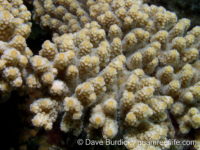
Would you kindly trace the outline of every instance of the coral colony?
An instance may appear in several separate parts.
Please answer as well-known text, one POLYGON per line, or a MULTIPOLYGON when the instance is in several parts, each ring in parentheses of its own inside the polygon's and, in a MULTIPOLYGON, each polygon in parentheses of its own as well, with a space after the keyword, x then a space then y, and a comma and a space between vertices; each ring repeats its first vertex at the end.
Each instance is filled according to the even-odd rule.
MULTIPOLYGON (((187 134, 192 128, 197 131, 200 126, 200 109, 199 105, 200 97, 200 63, 199 59, 200 41, 200 25, 188 31, 190 20, 185 18, 179 20, 175 13, 166 10, 165 8, 146 4, 146 0, 74 0, 34 0, 33 19, 45 29, 51 30, 53 34, 52 41, 47 40, 43 43, 42 48, 37 55, 33 55, 32 51, 27 47, 26 40, 31 31, 31 14, 21 0, 0 0, 0 70, 1 74, 0 81, 0 92, 2 96, 2 101, 6 101, 14 90, 25 90, 27 94, 42 92, 39 99, 35 99, 30 106, 30 110, 34 115, 31 122, 34 126, 43 128, 48 131, 52 129, 59 115, 63 115, 59 126, 62 132, 72 132, 76 137, 87 127, 87 138, 95 140, 96 131, 100 131, 102 140, 111 139, 119 135, 125 140, 143 141, 148 140, 163 141, 174 138, 175 130, 170 115, 177 121, 181 134, 187 134)), ((157 150, 170 148, 170 144, 164 145, 143 145, 140 149, 157 150)), ((131 150, 138 149, 138 145, 130 142, 125 146, 131 150)), ((200 150, 200 144, 196 143, 195 148, 200 150)), ((197 142, 200 137, 196 137, 197 142)))

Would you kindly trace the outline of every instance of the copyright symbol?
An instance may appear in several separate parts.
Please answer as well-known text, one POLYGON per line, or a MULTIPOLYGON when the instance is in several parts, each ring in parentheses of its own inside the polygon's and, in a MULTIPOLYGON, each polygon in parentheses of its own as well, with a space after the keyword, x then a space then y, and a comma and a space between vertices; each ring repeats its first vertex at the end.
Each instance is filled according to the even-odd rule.
POLYGON ((78 139, 77 142, 78 145, 83 145, 83 140, 82 139, 78 139))

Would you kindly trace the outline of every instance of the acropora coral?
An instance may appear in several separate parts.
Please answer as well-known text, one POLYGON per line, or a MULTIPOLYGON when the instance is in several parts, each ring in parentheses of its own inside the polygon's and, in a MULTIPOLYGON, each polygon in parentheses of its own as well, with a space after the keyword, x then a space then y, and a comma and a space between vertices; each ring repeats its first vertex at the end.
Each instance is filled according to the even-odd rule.
MULTIPOLYGON (((37 127, 42 127, 47 131, 51 130, 58 117, 63 116, 59 127, 62 132, 70 132, 77 136, 83 132, 87 132, 87 138, 95 139, 100 131, 102 140, 120 137, 127 141, 144 141, 148 140, 163 141, 175 138, 175 133, 188 134, 192 128, 199 132, 200 122, 200 109, 199 105, 200 97, 200 62, 199 58, 200 42, 200 25, 188 31, 190 20, 186 18, 178 19, 175 13, 168 11, 163 7, 146 4, 146 0, 63 0, 37 0, 33 2, 34 7, 33 18, 42 28, 53 32, 52 40, 47 40, 43 43, 42 48, 37 55, 33 55, 31 50, 27 47, 26 40, 31 30, 30 13, 20 0, 0 0, 0 14, 0 69, 1 73, 0 84, 0 91, 2 95, 2 102, 7 100, 12 90, 25 91, 34 102, 30 106, 30 111, 35 115, 32 119, 32 124, 37 127), (175 130, 171 114, 178 124, 179 131, 175 130)), ((171 145, 148 145, 141 147, 133 142, 129 142, 125 147, 130 150, 145 149, 151 150, 170 149, 171 145)), ((196 143, 195 148, 200 150, 200 144, 196 143)))

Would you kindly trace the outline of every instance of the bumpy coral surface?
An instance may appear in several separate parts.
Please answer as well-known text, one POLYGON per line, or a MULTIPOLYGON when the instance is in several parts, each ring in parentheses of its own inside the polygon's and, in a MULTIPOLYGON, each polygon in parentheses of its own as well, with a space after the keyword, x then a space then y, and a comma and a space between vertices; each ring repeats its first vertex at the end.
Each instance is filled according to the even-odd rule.
MULTIPOLYGON (((43 127, 47 130, 51 130, 58 116, 62 114, 62 120, 60 124, 61 131, 66 132, 70 132, 77 136, 86 128, 88 138, 93 139, 100 136, 103 140, 114 138, 118 136, 129 142, 126 147, 131 150, 141 149, 133 142, 150 140, 157 141, 166 141, 170 138, 174 138, 175 130, 173 126, 170 114, 177 120, 179 127, 181 133, 186 134, 192 129, 196 129, 200 127, 200 112, 198 104, 200 99, 200 80, 199 76, 200 68, 199 54, 200 42, 200 27, 198 26, 187 32, 190 25, 190 20, 185 18, 178 20, 176 14, 154 5, 148 6, 143 0, 87 0, 83 1, 69 0, 65 1, 61 0, 35 0, 33 4, 35 8, 33 18, 44 28, 50 30, 54 33, 51 41, 47 40, 43 44, 39 54, 30 58, 28 66, 24 70, 24 78, 26 85, 28 94, 36 93, 40 97, 31 104, 30 109, 35 115, 32 121, 33 125, 39 127, 43 127)), ((14 84, 21 71, 11 66, 4 69, 3 74, 7 80, 14 84)), ((162 145, 158 144, 156 145, 145 145, 142 149, 169 149, 171 144, 162 145)), ((18 51, 9 50, 0 58, 10 60, 12 53, 16 53, 16 58, 21 57, 18 51)), ((18 60, 12 59, 11 64, 18 60)))
POLYGON ((32 55, 32 51, 27 47, 26 40, 31 30, 31 23, 27 22, 31 19, 31 14, 27 9, 25 5, 23 5, 23 1, 19 0, 13 0, 10 2, 6 0, 2 0, 1 2, 0 0, 0 74, 1 72, 0 79, 0 92, 1 96, 0 101, 5 101, 10 96, 10 92, 15 89, 22 87, 23 83, 23 71, 26 66, 28 62, 28 60, 32 55))

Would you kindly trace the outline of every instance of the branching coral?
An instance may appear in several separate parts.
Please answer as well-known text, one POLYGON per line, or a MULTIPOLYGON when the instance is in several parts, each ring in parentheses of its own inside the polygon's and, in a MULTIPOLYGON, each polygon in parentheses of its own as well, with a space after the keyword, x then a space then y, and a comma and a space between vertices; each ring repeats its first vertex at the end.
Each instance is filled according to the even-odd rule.
MULTIPOLYGON (((145 2, 138 0, 128 1, 130 0, 96 1, 90 0, 81 2, 75 1, 64 1, 66 2, 46 0, 43 2, 38 0, 34 2, 35 8, 34 19, 39 22, 44 28, 48 28, 54 32, 53 43, 47 42, 55 48, 48 51, 43 48, 40 52, 40 56, 47 58, 52 65, 52 69, 49 70, 57 69, 56 76, 52 74, 51 76, 60 80, 69 87, 70 91, 65 99, 64 106, 74 108, 68 110, 64 109, 65 114, 61 125, 61 129, 66 132, 72 130, 75 135, 81 132, 84 123, 82 122, 87 116, 84 112, 90 109, 91 113, 87 130, 89 138, 93 138, 97 129, 101 129, 103 139, 115 137, 120 129, 127 129, 122 131, 126 140, 130 139, 141 140, 166 140, 168 136, 173 137, 172 130, 174 130, 171 124, 163 125, 164 122, 170 122, 169 112, 173 114, 177 120, 182 133, 188 133, 191 128, 196 128, 200 127, 199 114, 199 109, 195 106, 199 100, 199 49, 200 27, 195 27, 190 32, 186 32, 190 25, 190 20, 185 18, 178 20, 175 14, 155 5, 148 6, 145 2), (69 53, 73 54, 72 59, 67 58, 69 53), (139 132, 140 126, 144 127, 143 131, 139 132), (118 116, 120 119, 119 123, 117 120, 118 116), (60 9, 63 13, 58 13, 60 9), (69 115, 72 111, 74 115, 69 115)), ((137 149, 137 145, 127 145, 128 149, 137 149)), ((160 146, 157 147, 151 146, 153 148, 164 148, 168 149, 171 145, 160 146)), ((53 95, 50 91, 45 97, 50 94, 53 99, 53 95)), ((42 75, 37 76, 38 82, 42 75)), ((58 98, 60 103, 63 98, 58 98)))
POLYGON ((23 3, 22 1, 12 0, 14 1, 8 2, 7 0, 4 0, 0 1, 0 58, 0 73, 1 71, 0 80, 0 85, 1 101, 5 101, 10 95, 10 92, 14 89, 21 87, 22 87, 23 81, 23 71, 26 66, 28 62, 28 60, 32 55, 32 51, 27 47, 26 40, 31 30, 31 23, 27 22, 31 19, 31 14, 23 3))
MULTIPOLYGON (((30 58, 28 66, 23 71, 26 82, 27 92, 30 94, 38 91, 42 91, 40 98, 31 104, 30 110, 37 115, 31 120, 36 127, 43 127, 47 130, 51 130, 59 114, 63 114, 60 129, 64 132, 72 132, 76 137, 87 127, 87 136, 92 139, 100 132, 102 140, 123 136, 125 140, 129 141, 133 140, 138 141, 152 140, 157 141, 165 141, 169 138, 174 138, 174 129, 170 115, 171 113, 179 124, 180 132, 185 134, 189 132, 192 128, 196 129, 200 127, 200 114, 198 105, 200 98, 200 80, 199 76, 200 68, 199 56, 200 40, 200 27, 198 26, 187 32, 190 25, 190 20, 185 18, 178 20, 176 14, 154 5, 148 6, 143 0, 99 0, 95 1, 91 0, 80 1, 72 0, 65 1, 59 0, 36 0, 34 3, 34 20, 39 23, 43 28, 51 30, 54 33, 51 41, 47 40, 43 44, 39 54, 30 58)), ((12 66, 4 68, 2 67, 4 78, 9 79, 11 85, 19 80, 21 70, 12 66)), ((10 60, 8 64, 16 64, 21 55, 19 50, 10 49, 5 51, 1 58, 2 60, 0 64, 4 64, 4 60, 10 60), (16 54, 15 58, 10 56, 16 54)), ((142 149, 170 149, 170 144, 164 145, 148 145, 142 149)), ((138 149, 138 145, 130 142, 125 146, 129 149, 138 149)), ((8 82, 2 81, 3 84, 8 82)))

